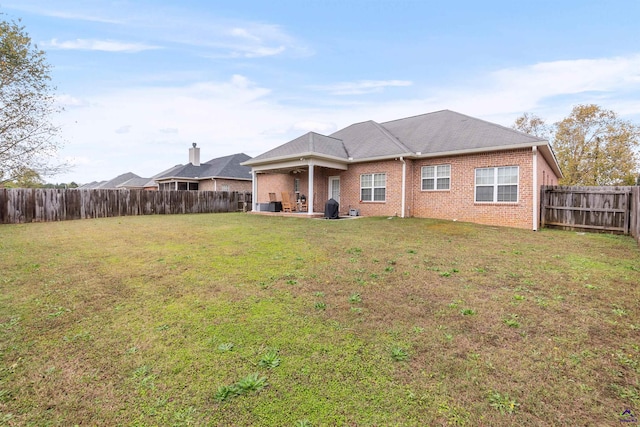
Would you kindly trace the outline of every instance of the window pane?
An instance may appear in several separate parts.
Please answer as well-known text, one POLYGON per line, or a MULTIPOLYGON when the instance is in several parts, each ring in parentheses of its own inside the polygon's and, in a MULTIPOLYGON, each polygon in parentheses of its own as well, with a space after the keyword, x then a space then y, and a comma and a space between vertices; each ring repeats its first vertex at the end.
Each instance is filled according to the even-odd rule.
POLYGON ((375 188, 374 191, 374 201, 385 201, 385 188, 375 188))
POLYGON ((493 202, 493 186, 480 186, 476 187, 476 201, 479 202, 493 202))
POLYGON ((432 166, 426 166, 422 168, 422 178, 433 178, 435 175, 435 168, 432 166))
POLYGON ((449 186, 450 178, 438 178, 437 183, 437 189, 440 190, 445 190, 449 189, 449 186))
POLYGON ((450 175, 450 165, 440 165, 438 166, 437 167, 437 173, 439 177, 449 177, 450 175))
POLYGON ((361 187, 371 187, 372 185, 372 176, 371 174, 367 174, 365 175, 361 175, 361 187))
POLYGON ((377 187, 384 187, 386 184, 386 174, 374 174, 374 186, 377 187))
POLYGON ((372 190, 369 188, 362 188, 361 191, 361 200, 366 201, 371 201, 372 199, 372 190))
POLYGON ((492 185, 494 182, 494 168, 484 168, 482 169, 476 169, 476 185, 492 185))
POLYGON ((517 202, 517 185, 503 185, 498 186, 498 190, 497 199, 498 202, 517 202))
POLYGON ((423 179, 422 182, 422 190, 433 190, 434 188, 434 179, 432 178, 430 179, 423 179))
POLYGON ((498 168, 498 184, 518 184, 518 167, 504 167, 502 168, 498 168))

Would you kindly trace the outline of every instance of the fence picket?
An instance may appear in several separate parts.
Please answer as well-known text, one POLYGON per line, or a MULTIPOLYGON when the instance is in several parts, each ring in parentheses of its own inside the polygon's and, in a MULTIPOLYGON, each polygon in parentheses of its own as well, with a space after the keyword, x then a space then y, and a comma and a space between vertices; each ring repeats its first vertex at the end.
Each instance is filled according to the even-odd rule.
POLYGON ((55 221, 133 215, 204 213, 232 212, 246 210, 251 203, 251 193, 200 191, 163 191, 99 189, 8 189, 0 188, 0 224, 55 221))
POLYGON ((541 215, 540 222, 541 226, 590 231, 610 232, 624 234, 630 234, 640 242, 640 187, 623 186, 609 187, 593 187, 543 186, 541 190, 541 215))

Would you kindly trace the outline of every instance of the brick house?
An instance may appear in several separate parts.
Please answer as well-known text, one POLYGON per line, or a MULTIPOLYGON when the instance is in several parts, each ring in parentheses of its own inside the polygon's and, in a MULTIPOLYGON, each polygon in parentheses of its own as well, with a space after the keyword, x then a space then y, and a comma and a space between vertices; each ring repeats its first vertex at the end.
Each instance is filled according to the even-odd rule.
POLYGON ((328 136, 310 132, 243 163, 251 168, 253 179, 253 210, 258 211, 269 198, 269 193, 289 192, 295 197, 304 196, 309 204, 308 215, 324 211, 325 202, 331 198, 339 202, 340 214, 345 215, 356 210, 362 216, 387 216, 437 218, 511 227, 537 229, 539 221, 539 191, 541 185, 556 185, 562 174, 548 141, 502 126, 448 110, 444 110, 382 123, 369 121, 353 124, 328 136))
POLYGON ((252 188, 252 181, 251 168, 240 164, 251 159, 247 154, 240 153, 214 159, 200 163, 200 148, 194 144, 189 150, 189 162, 185 165, 178 165, 158 174, 151 179, 157 186, 157 190, 188 190, 211 191, 227 191, 250 192, 252 188))

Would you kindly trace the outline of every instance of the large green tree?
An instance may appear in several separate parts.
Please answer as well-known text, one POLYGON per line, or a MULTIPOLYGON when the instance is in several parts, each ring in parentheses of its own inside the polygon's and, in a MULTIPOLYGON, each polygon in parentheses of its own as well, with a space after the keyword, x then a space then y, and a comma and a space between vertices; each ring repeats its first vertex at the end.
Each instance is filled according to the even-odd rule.
POLYGON ((512 127, 527 133, 550 140, 560 167, 564 176, 559 182, 563 185, 605 186, 610 185, 632 185, 636 183, 640 167, 638 152, 640 145, 640 128, 633 123, 620 119, 614 111, 608 110, 594 104, 576 105, 567 117, 550 127, 546 126, 543 120, 536 116, 526 113, 517 119, 512 127))
POLYGON ((57 151, 61 145, 61 141, 58 137, 59 128, 51 123, 52 114, 60 111, 55 102, 54 93, 55 88, 51 87, 50 66, 45 59, 45 53, 33 44, 24 27, 17 22, 0 20, 0 184, 15 179, 27 169, 35 171, 41 176, 54 174, 65 166, 58 164, 54 164, 57 151))

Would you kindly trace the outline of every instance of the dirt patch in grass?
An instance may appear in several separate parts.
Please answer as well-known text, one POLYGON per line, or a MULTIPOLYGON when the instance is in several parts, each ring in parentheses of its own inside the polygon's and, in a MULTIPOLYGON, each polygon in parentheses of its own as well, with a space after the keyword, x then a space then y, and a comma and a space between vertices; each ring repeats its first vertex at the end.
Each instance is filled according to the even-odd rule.
POLYGON ((640 251, 632 238, 547 230, 538 232, 423 219, 373 218, 333 222, 234 214, 136 217, 0 227, 0 420, 9 425, 59 424, 188 425, 290 425, 307 420, 313 425, 617 425, 625 408, 640 413, 640 251), (219 387, 232 385, 254 373, 266 378, 266 388, 221 400, 215 397, 219 387), (268 353, 277 354, 280 363, 270 368, 258 362, 268 353))

